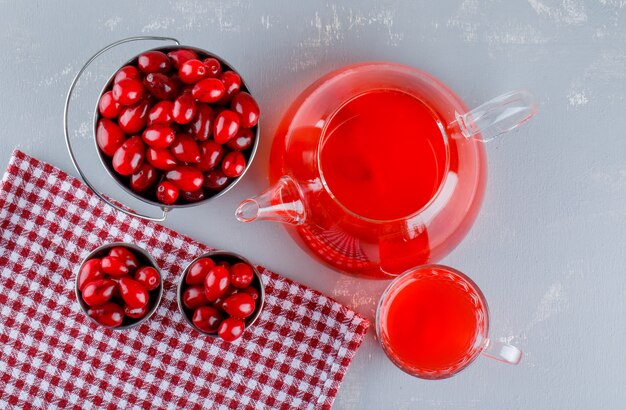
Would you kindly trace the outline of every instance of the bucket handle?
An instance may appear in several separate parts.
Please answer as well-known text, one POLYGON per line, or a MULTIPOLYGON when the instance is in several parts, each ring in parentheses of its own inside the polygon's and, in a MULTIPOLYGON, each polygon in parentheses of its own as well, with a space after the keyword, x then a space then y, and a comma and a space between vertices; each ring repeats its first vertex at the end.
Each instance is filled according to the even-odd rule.
POLYGON ((78 81, 83 73, 90 65, 98 57, 109 50, 122 44, 129 42, 145 40, 160 41, 171 41, 180 46, 180 42, 176 38, 155 36, 137 36, 123 39, 115 42, 103 48, 93 55, 83 66, 78 72, 74 78, 69 88, 65 102, 64 111, 64 133, 66 145, 72 162, 75 168, 89 188, 102 200, 110 206, 119 211, 131 216, 147 220, 158 222, 162 222, 166 220, 169 208, 162 208, 162 215, 157 217, 140 214, 117 205, 108 199, 93 186, 79 165, 72 148, 69 136, 68 117, 69 106, 72 95, 78 81))

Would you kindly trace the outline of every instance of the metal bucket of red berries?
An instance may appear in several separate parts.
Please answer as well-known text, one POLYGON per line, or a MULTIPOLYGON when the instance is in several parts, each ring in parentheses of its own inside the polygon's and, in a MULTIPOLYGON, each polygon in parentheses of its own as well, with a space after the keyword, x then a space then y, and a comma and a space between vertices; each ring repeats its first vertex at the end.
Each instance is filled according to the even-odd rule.
POLYGON ((66 143, 73 163, 87 185, 102 199, 117 209, 135 216, 158 221, 165 220, 168 210, 198 205, 222 194, 232 188, 247 170, 255 154, 259 137, 259 107, 242 78, 235 69, 222 58, 201 48, 180 45, 179 40, 163 37, 133 37, 116 42, 102 49, 91 58, 79 72, 72 83, 66 100, 64 121, 66 143), (138 40, 172 40, 176 45, 155 48, 142 52, 129 60, 113 73, 103 87, 95 106, 93 127, 95 146, 102 164, 109 174, 126 192, 143 202, 162 208, 162 217, 153 217, 133 212, 112 202, 92 185, 79 164, 69 136, 68 109, 76 83, 90 64, 103 53, 121 44, 138 40))

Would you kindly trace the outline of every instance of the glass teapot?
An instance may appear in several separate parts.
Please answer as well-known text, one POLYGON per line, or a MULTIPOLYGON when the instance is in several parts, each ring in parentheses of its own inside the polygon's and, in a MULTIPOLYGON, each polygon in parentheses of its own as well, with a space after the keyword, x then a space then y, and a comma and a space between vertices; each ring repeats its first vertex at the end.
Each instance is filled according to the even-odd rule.
POLYGON ((399 64, 383 62, 368 62, 345 67, 324 76, 307 88, 292 104, 279 126, 273 143, 270 161, 270 188, 260 195, 242 202, 235 213, 239 221, 271 220, 285 223, 294 237, 305 249, 337 270, 370 278, 390 279, 415 266, 436 262, 450 252, 465 236, 477 216, 485 190, 486 168, 483 143, 524 123, 536 112, 536 106, 531 95, 524 91, 504 94, 470 111, 446 85, 423 71, 399 64))

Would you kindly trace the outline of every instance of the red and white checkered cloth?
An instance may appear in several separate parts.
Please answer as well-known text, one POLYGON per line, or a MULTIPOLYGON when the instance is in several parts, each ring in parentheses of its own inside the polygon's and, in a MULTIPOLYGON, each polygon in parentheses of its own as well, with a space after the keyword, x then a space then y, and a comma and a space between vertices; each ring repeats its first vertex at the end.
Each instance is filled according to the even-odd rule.
POLYGON ((177 308, 175 294, 177 278, 186 264, 209 248, 161 225, 140 220, 118 213, 98 199, 83 183, 56 168, 15 150, 1 183, 0 194, 0 408, 174 408, 330 408, 338 391, 340 383, 369 325, 364 318, 322 294, 262 268, 266 292, 266 304, 259 321, 238 340, 231 344, 201 335, 187 326, 177 308), (155 315, 139 327, 125 331, 114 331, 98 327, 85 317, 74 298, 74 275, 83 258, 98 245, 114 241, 133 242, 146 249, 157 261, 163 272, 165 285, 163 300, 155 315))

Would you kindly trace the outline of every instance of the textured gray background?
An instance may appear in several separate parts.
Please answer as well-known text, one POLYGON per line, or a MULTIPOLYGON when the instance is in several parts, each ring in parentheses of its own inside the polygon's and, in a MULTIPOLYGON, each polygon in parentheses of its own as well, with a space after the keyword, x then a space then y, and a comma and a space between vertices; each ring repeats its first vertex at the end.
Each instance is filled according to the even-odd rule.
MULTIPOLYGON (((626 398, 626 292, 624 268, 626 211, 626 0, 573 0, 357 1, 333 2, 259 1, 166 1, 160 2, 0 1, 0 37, 2 41, 0 69, 0 163, 5 164, 15 146, 76 175, 62 142, 62 103, 71 78, 90 55, 104 45, 124 37, 141 34, 174 35, 184 42, 217 52, 241 70, 260 103, 264 115, 259 154, 246 178, 232 191, 208 205, 173 213, 165 224, 208 244, 242 253, 253 260, 334 297, 371 318, 385 283, 358 280, 339 274, 307 257, 278 225, 267 223, 246 225, 236 222, 232 213, 239 201, 265 187, 269 147, 278 121, 293 97, 320 75, 348 63, 366 60, 391 60, 419 67, 443 79, 472 107, 504 91, 525 87, 535 93, 542 103, 537 117, 513 136, 488 144, 490 178, 482 213, 464 242, 444 262, 469 274, 482 288, 490 304, 492 335, 520 346, 526 353, 518 368, 483 359, 452 379, 432 382, 411 378, 395 368, 382 353, 371 330, 350 367, 335 404, 336 409, 561 408, 623 408, 626 398)), ((100 85, 115 66, 138 50, 158 45, 148 43, 129 47, 108 57, 108 67, 87 77, 100 85)), ((90 141, 90 120, 84 116, 75 120, 80 142, 90 141)), ((78 115, 89 111, 95 97, 82 91, 78 115)), ((91 163, 88 170, 97 174, 100 166, 91 163)))

